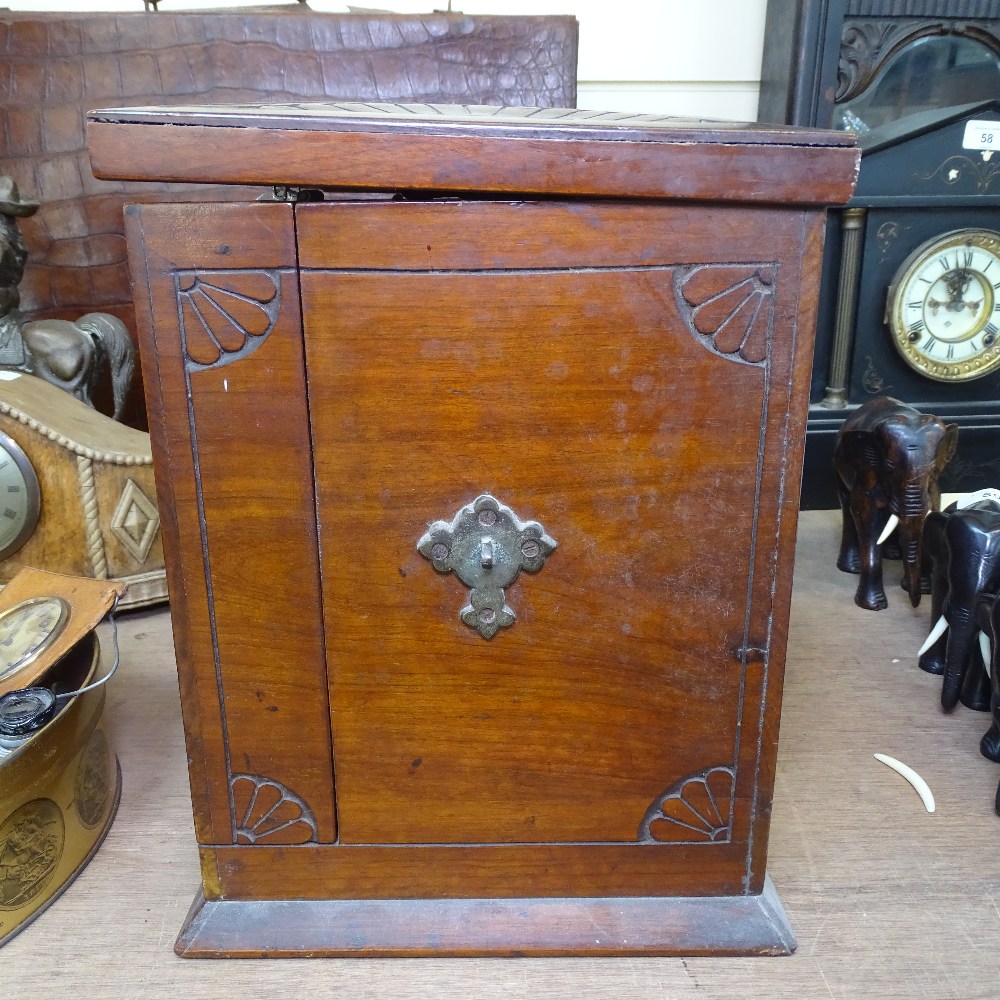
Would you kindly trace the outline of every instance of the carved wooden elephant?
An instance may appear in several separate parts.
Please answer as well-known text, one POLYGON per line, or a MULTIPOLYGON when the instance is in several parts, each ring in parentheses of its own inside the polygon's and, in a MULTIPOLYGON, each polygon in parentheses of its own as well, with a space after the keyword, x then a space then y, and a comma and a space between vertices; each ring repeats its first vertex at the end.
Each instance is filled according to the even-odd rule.
POLYGON ((843 519, 842 541, 837 565, 842 571, 861 574, 854 602, 864 609, 881 610, 889 606, 882 584, 882 544, 897 524, 904 569, 903 584, 914 607, 919 605, 921 595, 922 531, 925 516, 940 505, 939 473, 955 453, 959 428, 892 398, 881 395, 863 405, 840 426, 834 449, 834 464, 843 519))
POLYGON ((976 604, 982 595, 1000 590, 1000 492, 984 491, 965 500, 951 504, 943 511, 929 513, 924 526, 924 547, 932 565, 931 584, 933 629, 921 652, 919 664, 925 671, 943 675, 942 706, 947 710, 954 708, 959 698, 969 709, 989 710, 990 696, 989 676, 977 642, 976 604))
MULTIPOLYGON (((989 594, 981 596, 976 605, 976 622, 989 640, 987 653, 990 663, 991 685, 991 696, 990 705, 992 716, 992 724, 980 743, 981 753, 990 760, 1000 763, 1000 594, 989 594)), ((995 801, 995 809, 1000 815, 1000 785, 999 783, 995 801)))

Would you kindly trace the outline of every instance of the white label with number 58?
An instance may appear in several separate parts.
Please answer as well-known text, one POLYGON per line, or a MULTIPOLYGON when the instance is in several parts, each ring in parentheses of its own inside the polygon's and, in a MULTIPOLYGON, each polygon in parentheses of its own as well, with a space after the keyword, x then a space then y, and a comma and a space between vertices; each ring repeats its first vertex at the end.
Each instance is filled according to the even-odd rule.
POLYGON ((979 121, 973 120, 966 123, 962 144, 964 149, 981 150, 987 150, 1000 149, 1000 122, 990 121, 979 121))

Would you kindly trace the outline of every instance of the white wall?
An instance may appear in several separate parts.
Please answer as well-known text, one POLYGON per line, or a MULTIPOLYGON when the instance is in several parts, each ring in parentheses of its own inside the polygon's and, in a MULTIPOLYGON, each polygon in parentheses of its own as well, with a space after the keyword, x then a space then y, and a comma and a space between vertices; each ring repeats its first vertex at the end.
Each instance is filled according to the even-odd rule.
MULTIPOLYGON (((538 14, 574 14, 580 22, 579 106, 593 109, 649 112, 752 121, 756 111, 766 0, 708 0, 698 4, 686 0, 453 0, 453 7, 468 13, 538 14)), ((6 6, 17 10, 142 11, 142 0, 0 0, 6 6)), ((373 0, 363 5, 405 13, 417 13, 447 7, 449 0, 373 0)), ((162 0, 160 9, 168 11, 209 7, 248 6, 250 0, 162 0)), ((312 10, 343 11, 348 7, 338 0, 309 0, 312 10)))

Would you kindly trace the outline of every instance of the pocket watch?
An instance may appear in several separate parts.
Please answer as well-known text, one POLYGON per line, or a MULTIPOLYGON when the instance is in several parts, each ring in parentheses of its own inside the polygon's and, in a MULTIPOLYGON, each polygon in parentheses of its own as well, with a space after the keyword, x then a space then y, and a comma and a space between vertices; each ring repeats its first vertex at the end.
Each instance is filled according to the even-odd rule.
POLYGON ((14 691, 28 689, 43 683, 46 675, 79 643, 90 633, 124 593, 127 587, 121 581, 84 579, 25 567, 0 592, 0 702, 14 691))
POLYGON ((947 232, 922 244, 902 263, 889 287, 884 319, 897 350, 908 365, 933 381, 962 382, 983 377, 1000 367, 1000 232, 972 228, 947 232))
POLYGON ((40 656, 57 639, 64 628, 69 615, 69 606, 64 599, 56 595, 33 597, 19 602, 0 613, 0 682, 25 668, 40 656))

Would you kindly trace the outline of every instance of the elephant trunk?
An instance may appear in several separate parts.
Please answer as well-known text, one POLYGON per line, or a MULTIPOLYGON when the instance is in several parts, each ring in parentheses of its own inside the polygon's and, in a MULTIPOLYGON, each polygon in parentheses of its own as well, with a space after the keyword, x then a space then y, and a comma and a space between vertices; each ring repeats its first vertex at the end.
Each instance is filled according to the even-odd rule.
POLYGON ((945 613, 948 624, 948 635, 941 700, 942 706, 946 711, 953 710, 959 699, 966 668, 969 661, 978 628, 970 605, 949 600, 945 613))
POLYGON ((908 594, 913 607, 918 607, 921 597, 921 579, 923 522, 930 508, 929 498, 925 487, 920 480, 910 481, 904 485, 899 512, 899 523, 898 534, 904 568, 903 585, 908 594))

